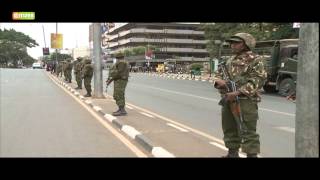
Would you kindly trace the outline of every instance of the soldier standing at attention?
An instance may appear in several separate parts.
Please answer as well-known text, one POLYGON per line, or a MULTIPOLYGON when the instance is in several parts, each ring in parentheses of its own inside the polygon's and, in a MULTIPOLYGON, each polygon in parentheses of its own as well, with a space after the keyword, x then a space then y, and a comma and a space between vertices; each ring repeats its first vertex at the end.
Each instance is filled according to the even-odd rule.
POLYGON ((125 89, 127 85, 128 81, 129 73, 129 68, 128 64, 124 59, 124 55, 120 54, 116 55, 117 62, 110 68, 109 75, 107 82, 107 84, 110 84, 113 80, 114 82, 114 87, 113 98, 115 99, 116 103, 118 106, 118 110, 112 113, 112 115, 117 116, 122 116, 128 114, 125 110, 125 89))
POLYGON ((57 77, 60 77, 58 76, 62 77, 62 61, 61 61, 59 62, 58 62, 56 74, 57 74, 57 77))
POLYGON ((82 59, 83 58, 79 57, 78 57, 76 62, 75 60, 74 68, 74 72, 77 84, 78 87, 74 89, 82 89, 82 80, 81 76, 82 64, 82 59))
POLYGON ((66 71, 67 75, 66 80, 68 83, 71 83, 72 77, 72 65, 71 60, 72 60, 70 57, 68 60, 67 58, 66 67, 66 71))
POLYGON ((91 82, 93 75, 93 66, 91 64, 91 59, 89 58, 85 58, 84 63, 85 64, 83 68, 82 77, 84 80, 84 85, 86 89, 87 93, 87 94, 83 96, 86 97, 90 97, 92 96, 91 93, 92 92, 91 87, 91 82))
POLYGON ((258 109, 257 102, 261 101, 258 92, 264 84, 267 75, 264 66, 264 62, 262 57, 255 54, 251 51, 255 47, 256 41, 252 35, 245 33, 238 33, 227 40, 231 45, 232 53, 235 55, 226 61, 225 67, 231 81, 235 82, 236 90, 235 92, 227 92, 227 82, 223 74, 221 67, 215 72, 214 79, 214 87, 218 88, 221 96, 225 98, 226 102, 222 107, 222 127, 224 135, 223 139, 226 147, 229 149, 228 153, 225 157, 239 157, 239 148, 241 147, 242 151, 247 154, 247 157, 257 157, 257 154, 260 153, 260 146, 259 135, 256 131, 258 116, 258 109), (240 132, 239 119, 236 115, 234 109, 232 108, 234 102, 238 102, 240 115, 243 121, 242 126, 243 131, 240 132))

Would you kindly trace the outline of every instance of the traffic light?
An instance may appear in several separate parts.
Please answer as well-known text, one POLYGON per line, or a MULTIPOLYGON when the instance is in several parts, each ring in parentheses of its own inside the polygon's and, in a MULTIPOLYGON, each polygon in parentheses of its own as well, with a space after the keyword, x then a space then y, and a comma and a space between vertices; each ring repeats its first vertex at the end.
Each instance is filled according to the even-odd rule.
POLYGON ((49 48, 43 48, 43 55, 50 55, 49 50, 49 48))

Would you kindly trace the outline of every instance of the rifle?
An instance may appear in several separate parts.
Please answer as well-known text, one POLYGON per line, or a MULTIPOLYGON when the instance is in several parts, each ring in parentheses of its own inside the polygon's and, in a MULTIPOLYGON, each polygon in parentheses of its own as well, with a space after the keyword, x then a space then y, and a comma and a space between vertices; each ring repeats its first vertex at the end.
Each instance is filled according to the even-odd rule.
MULTIPOLYGON (((242 137, 243 133, 246 132, 247 128, 245 127, 242 115, 239 98, 237 95, 236 98, 235 102, 230 102, 230 106, 232 114, 234 115, 237 126, 239 136, 242 137)), ((230 75, 227 70, 226 65, 226 61, 222 62, 218 65, 221 68, 224 78, 226 82, 226 88, 225 86, 227 93, 228 93, 237 91, 235 82, 230 79, 230 75)), ((227 104, 227 100, 225 95, 219 102, 218 104, 222 106, 224 106, 227 104)))
POLYGON ((109 83, 110 85, 113 80, 114 79, 108 78, 106 82, 106 92, 107 94, 107 90, 109 85, 109 83))

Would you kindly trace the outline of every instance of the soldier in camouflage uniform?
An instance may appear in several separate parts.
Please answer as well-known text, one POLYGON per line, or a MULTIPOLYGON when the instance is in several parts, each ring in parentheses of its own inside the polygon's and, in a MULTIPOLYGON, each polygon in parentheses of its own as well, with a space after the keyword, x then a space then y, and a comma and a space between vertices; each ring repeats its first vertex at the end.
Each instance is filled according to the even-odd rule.
POLYGON ((92 93, 91 86, 91 82, 93 75, 93 66, 91 64, 91 59, 89 58, 85 58, 84 61, 84 66, 82 70, 82 77, 84 80, 84 85, 86 89, 87 93, 87 94, 83 96, 86 97, 91 97, 91 91, 92 93))
POLYGON ((56 73, 59 78, 59 74, 61 78, 62 76, 62 66, 63 62, 61 60, 59 63, 58 61, 57 69, 56 73))
POLYGON ((222 107, 222 127, 224 135, 224 140, 225 146, 229 149, 228 153, 225 157, 239 157, 239 148, 241 147, 242 151, 246 153, 248 157, 257 157, 257 154, 260 153, 260 145, 259 136, 256 131, 258 116, 258 109, 257 102, 261 101, 258 92, 264 84, 267 75, 264 66, 264 60, 262 57, 255 54, 251 51, 255 46, 256 41, 252 35, 245 33, 237 33, 226 41, 230 42, 232 51, 235 55, 226 61, 226 68, 230 76, 230 79, 235 82, 237 91, 226 93, 226 82, 223 78, 221 68, 215 72, 214 81, 214 86, 218 89, 222 97, 226 97, 227 103, 226 105, 222 107), (242 114, 243 124, 246 130, 240 138, 238 131, 236 118, 230 107, 231 103, 235 101, 236 96, 238 95, 242 114))
POLYGON ((82 61, 82 58, 80 57, 78 57, 74 64, 74 72, 76 80, 78 87, 74 89, 82 89, 82 83, 81 72, 83 65, 81 61, 82 61))
POLYGON ((66 69, 66 73, 67 77, 66 75, 66 81, 69 83, 71 83, 72 77, 72 65, 71 60, 73 59, 70 58, 68 60, 67 58, 66 67, 65 71, 66 69))
POLYGON ((117 61, 111 68, 109 72, 109 77, 107 82, 110 81, 114 81, 114 87, 113 98, 115 99, 117 106, 118 104, 118 109, 117 111, 112 113, 112 115, 116 116, 120 116, 128 114, 125 110, 125 89, 127 85, 129 74, 129 68, 128 63, 124 61, 124 57, 121 53, 116 56, 117 61))
POLYGON ((66 71, 67 66, 67 62, 68 61, 64 60, 62 66, 62 70, 65 82, 66 80, 67 82, 67 69, 66 71))

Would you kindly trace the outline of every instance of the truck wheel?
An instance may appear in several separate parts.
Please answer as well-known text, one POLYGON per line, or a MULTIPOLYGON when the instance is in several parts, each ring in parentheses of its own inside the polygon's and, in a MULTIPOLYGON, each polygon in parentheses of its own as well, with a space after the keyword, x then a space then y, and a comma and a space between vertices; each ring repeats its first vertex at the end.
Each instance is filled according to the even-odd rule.
POLYGON ((263 88, 266 93, 272 93, 276 92, 276 87, 275 86, 265 85, 264 84, 263 88))
POLYGON ((288 96, 291 92, 295 90, 295 85, 294 81, 290 78, 286 78, 284 79, 280 82, 279 89, 279 95, 284 96, 288 96))

